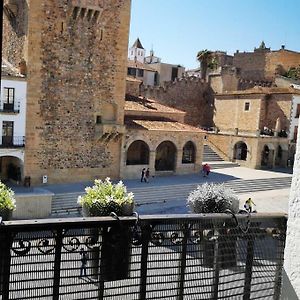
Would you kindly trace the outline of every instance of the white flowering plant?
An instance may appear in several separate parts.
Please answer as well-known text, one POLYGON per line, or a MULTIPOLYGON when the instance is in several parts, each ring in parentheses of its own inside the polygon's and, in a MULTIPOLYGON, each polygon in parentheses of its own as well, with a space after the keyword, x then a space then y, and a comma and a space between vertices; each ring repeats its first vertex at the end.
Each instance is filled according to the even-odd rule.
POLYGON ((134 196, 132 192, 128 193, 125 185, 120 180, 117 184, 113 184, 108 176, 104 181, 96 179, 92 187, 86 187, 84 196, 78 196, 78 203, 82 206, 84 210, 88 211, 90 216, 108 216, 112 211, 118 215, 128 215, 132 214, 134 206, 134 196))
POLYGON ((12 211, 16 209, 16 203, 14 195, 14 192, 3 183, 0 180, 0 215, 4 220, 8 219, 12 211))
POLYGON ((238 198, 234 191, 229 188, 225 187, 224 184, 205 183, 200 185, 193 191, 189 195, 187 199, 187 204, 190 209, 192 213, 224 213, 228 209, 234 212, 238 212, 239 202, 238 198))

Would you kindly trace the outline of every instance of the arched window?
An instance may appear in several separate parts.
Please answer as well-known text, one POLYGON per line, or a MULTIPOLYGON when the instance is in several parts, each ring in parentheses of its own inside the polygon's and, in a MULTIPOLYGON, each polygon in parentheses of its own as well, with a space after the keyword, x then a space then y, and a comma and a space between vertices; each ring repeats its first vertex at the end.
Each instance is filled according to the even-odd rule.
POLYGON ((155 169, 157 171, 174 171, 175 169, 175 161, 177 149, 173 143, 169 141, 164 141, 158 146, 156 150, 155 169))
POLYGON ((147 144, 143 141, 139 140, 138 141, 134 141, 129 147, 127 151, 127 159, 126 164, 129 165, 139 165, 148 164, 149 162, 149 148, 147 144))
POLYGON ((236 143, 234 147, 234 159, 241 160, 245 160, 246 162, 247 158, 247 145, 243 142, 239 141, 241 142, 236 143))
POLYGON ((195 161, 195 147, 193 143, 193 142, 190 141, 186 143, 183 148, 182 162, 183 164, 190 163, 194 163, 195 161))

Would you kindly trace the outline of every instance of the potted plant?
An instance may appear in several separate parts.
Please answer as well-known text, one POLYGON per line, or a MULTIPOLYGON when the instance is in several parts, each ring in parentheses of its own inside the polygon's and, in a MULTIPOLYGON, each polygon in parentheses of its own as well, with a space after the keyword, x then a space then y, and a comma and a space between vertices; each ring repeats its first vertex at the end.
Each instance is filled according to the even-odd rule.
MULTIPOLYGON (((0 180, 0 216, 2 219, 1 221, 6 221, 11 219, 13 210, 15 210, 16 206, 15 203, 14 192, 3 183, 0 180)), ((3 251, 2 247, 4 247, 5 241, 5 237, 1 235, 0 236, 0 295, 2 292, 2 288, 4 269, 3 271, 5 257, 2 256, 3 251)))
MULTIPOLYGON (((187 201, 188 206, 193 213, 225 213, 228 209, 234 213, 238 212, 239 206, 239 202, 238 198, 233 191, 222 184, 206 183, 201 185, 200 185, 193 191, 189 195, 187 201)), ((212 223, 206 224, 208 229, 202 231, 203 247, 203 264, 208 267, 213 267, 216 259, 216 236, 218 236, 218 242, 217 255, 219 260, 220 266, 224 268, 229 267, 236 266, 236 238, 228 228, 226 228, 226 222, 222 228, 215 229, 212 223)))
MULTIPOLYGON (((85 195, 78 197, 78 203, 83 207, 83 216, 109 216, 112 212, 118 216, 128 216, 132 215, 134 207, 134 197, 133 193, 128 193, 125 185, 120 180, 117 184, 113 184, 109 177, 104 180, 95 180, 93 186, 85 188, 85 195)), ((115 225, 108 228, 103 228, 102 233, 101 259, 100 274, 102 280, 108 281, 124 279, 129 277, 129 270, 131 243, 131 231, 129 227, 121 222, 117 222, 115 225)), ((95 247, 92 250, 92 268, 96 277, 98 273, 98 266, 99 248, 95 247)), ((91 231, 92 239, 96 244, 99 235, 97 230, 91 231)))
POLYGON ((14 192, 3 183, 0 180, 0 217, 2 217, 2 220, 10 220, 12 216, 12 212, 14 211, 16 207, 14 195, 14 192))

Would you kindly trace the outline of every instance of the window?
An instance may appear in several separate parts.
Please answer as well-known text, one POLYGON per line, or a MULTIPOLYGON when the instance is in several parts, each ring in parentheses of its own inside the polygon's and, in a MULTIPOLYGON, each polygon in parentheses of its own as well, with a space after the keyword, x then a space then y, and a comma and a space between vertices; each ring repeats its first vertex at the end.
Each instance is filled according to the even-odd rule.
POLYGON ((300 112, 300 104, 297 104, 296 114, 295 118, 299 118, 300 112))
POLYGON ((14 109, 15 90, 14 88, 10 88, 4 87, 4 93, 3 106, 3 110, 8 111, 13 111, 14 109))
POLYGON ((187 163, 194 163, 195 161, 195 149, 194 144, 190 141, 186 143, 183 149, 182 163, 184 164, 187 163))
POLYGON ((128 73, 127 74, 132 76, 136 76, 136 69, 134 68, 130 68, 129 66, 128 71, 128 73))
POLYGON ((250 109, 250 103, 249 102, 245 102, 244 111, 249 111, 250 109))
POLYGON ((2 145, 6 146, 14 144, 13 143, 13 132, 14 122, 10 121, 3 121, 2 132, 2 145))
POLYGON ((144 75, 144 70, 142 69, 138 69, 138 77, 143 77, 144 75))
POLYGON ((101 124, 102 122, 102 117, 98 115, 96 117, 96 124, 101 124))
POLYGON ((149 163, 149 148, 147 144, 143 141, 139 140, 135 141, 129 146, 129 147, 127 151, 127 156, 126 165, 144 165, 149 163))
POLYGON ((174 81, 178 76, 178 68, 176 67, 172 67, 171 81, 174 81))

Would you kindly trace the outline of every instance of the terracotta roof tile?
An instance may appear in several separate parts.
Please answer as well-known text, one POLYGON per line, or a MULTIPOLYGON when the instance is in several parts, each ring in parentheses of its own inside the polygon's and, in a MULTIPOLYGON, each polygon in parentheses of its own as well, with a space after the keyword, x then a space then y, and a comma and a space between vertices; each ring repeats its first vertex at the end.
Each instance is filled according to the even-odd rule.
POLYGON ((204 131, 198 128, 185 124, 177 122, 167 121, 142 120, 132 119, 127 119, 125 122, 127 128, 130 129, 146 130, 153 131, 160 131, 187 132, 199 133, 204 132, 204 131))
POLYGON ((125 102, 125 113, 126 115, 126 111, 141 111, 145 112, 146 111, 151 112, 155 111, 160 112, 185 114, 185 112, 165 105, 163 105, 156 101, 152 99, 140 97, 136 97, 128 95, 125 97, 127 98, 125 102), (130 101, 132 97, 133 100, 134 98, 134 101, 130 101))

